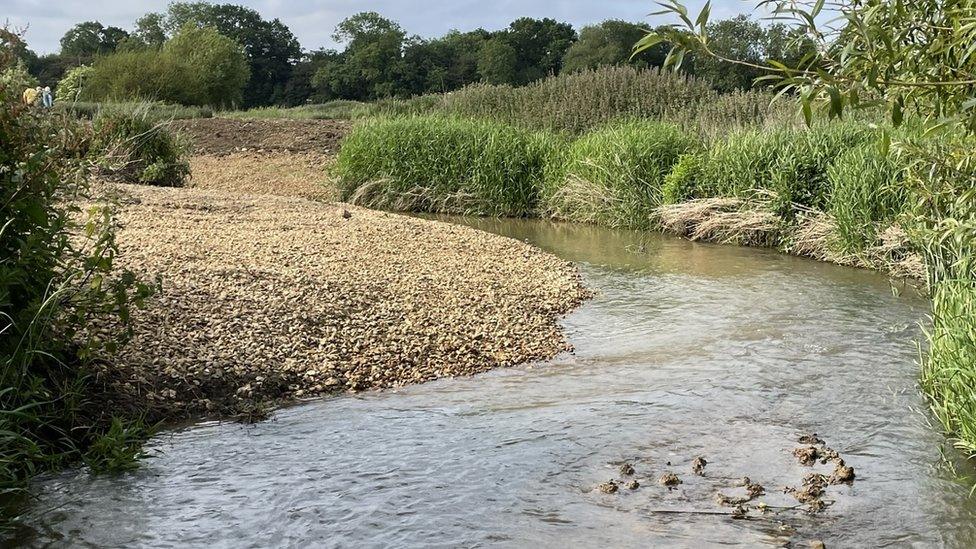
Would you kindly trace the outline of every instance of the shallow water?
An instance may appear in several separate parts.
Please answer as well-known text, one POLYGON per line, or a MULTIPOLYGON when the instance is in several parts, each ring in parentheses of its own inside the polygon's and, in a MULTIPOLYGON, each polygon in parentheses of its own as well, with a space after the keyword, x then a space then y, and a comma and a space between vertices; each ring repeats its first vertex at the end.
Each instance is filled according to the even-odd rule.
POLYGON ((941 463, 942 435, 928 425, 916 387, 918 322, 926 315, 926 301, 907 289, 896 296, 884 276, 751 249, 696 244, 661 236, 536 221, 468 220, 477 227, 526 240, 580 265, 586 281, 599 295, 564 320, 566 334, 577 350, 549 362, 384 392, 325 399, 279 410, 272 420, 255 425, 204 424, 159 437, 150 446, 157 455, 133 473, 106 478, 73 471, 40 482, 20 542, 27 545, 267 547, 475 547, 802 545, 819 538, 831 546, 972 546, 976 541, 976 503, 941 463), (787 510, 736 520, 713 500, 716 491, 734 494, 734 480, 745 475, 766 486, 771 507, 796 503, 779 489, 798 484, 808 470, 790 455, 799 434, 817 432, 857 470, 854 485, 828 488, 827 499, 835 502, 819 515, 787 510), (607 496, 594 489, 627 460, 634 464, 642 488, 607 496), (685 482, 671 492, 657 483, 658 476, 675 471, 685 482), (709 461, 704 478, 690 475, 690 461, 700 454, 709 461))

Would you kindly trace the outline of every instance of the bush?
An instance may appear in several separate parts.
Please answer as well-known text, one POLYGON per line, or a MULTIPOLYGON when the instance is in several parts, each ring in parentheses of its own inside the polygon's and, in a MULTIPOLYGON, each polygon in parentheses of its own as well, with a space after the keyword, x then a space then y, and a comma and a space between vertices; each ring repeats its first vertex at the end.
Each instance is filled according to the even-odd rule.
POLYGON ((902 177, 904 168, 894 156, 881 154, 877 143, 869 143, 852 149, 838 157, 827 169, 827 179, 832 192, 828 210, 836 222, 835 246, 839 252, 846 254, 858 254, 876 243, 879 228, 892 223, 908 206, 909 198, 902 177))
POLYGON ((133 112, 109 111, 100 113, 93 121, 94 135, 89 155, 107 176, 129 182, 165 186, 181 186, 190 172, 188 160, 188 146, 180 135, 170 130, 167 123, 157 121, 144 110, 137 110, 133 112))
POLYGON ((662 183, 679 157, 698 146, 696 138, 673 125, 659 122, 632 121, 612 125, 584 136, 571 144, 565 154, 550 166, 542 195, 541 209, 548 215, 568 220, 603 224, 614 227, 649 227, 651 212, 662 203, 662 183))
POLYGON ((524 216, 532 212, 537 200, 537 188, 542 179, 545 162, 559 142, 551 135, 535 134, 499 123, 428 116, 396 119, 376 119, 361 124, 345 139, 337 160, 337 170, 342 198, 371 207, 409 211, 437 212, 500 216, 524 216))
POLYGON ((664 178, 661 191, 663 204, 674 204, 695 198, 696 188, 696 181, 699 177, 700 170, 706 156, 703 152, 698 151, 681 155, 670 172, 664 178))
MULTIPOLYGON (((0 217, 5 221, 0 234, 0 494, 19 489, 32 474, 83 458, 91 445, 98 443, 103 453, 113 445, 104 435, 111 430, 112 412, 96 403, 100 388, 91 360, 104 360, 128 336, 125 326, 131 304, 138 304, 151 293, 150 287, 137 283, 133 274, 112 268, 116 250, 112 209, 91 194, 82 157, 89 137, 86 126, 72 119, 26 108, 20 101, 20 90, 0 82, 0 217), (86 216, 77 205, 86 200, 92 204, 86 216)), ((0 28, 0 45, 19 43, 16 36, 0 28)), ((0 71, 9 64, 12 56, 6 48, 0 47, 0 71)), ((120 465, 125 458, 121 456, 110 465, 120 465)))
POLYGON ((158 51, 152 49, 116 52, 96 59, 81 94, 82 99, 93 101, 109 101, 156 100, 187 105, 230 107, 240 102, 243 88, 249 77, 249 66, 243 52, 237 43, 212 29, 188 26, 170 40, 158 51))
POLYGON ((93 70, 91 66, 87 65, 80 65, 67 71, 57 85, 55 95, 55 99, 60 102, 73 102, 78 101, 81 97, 82 90, 84 89, 93 70))

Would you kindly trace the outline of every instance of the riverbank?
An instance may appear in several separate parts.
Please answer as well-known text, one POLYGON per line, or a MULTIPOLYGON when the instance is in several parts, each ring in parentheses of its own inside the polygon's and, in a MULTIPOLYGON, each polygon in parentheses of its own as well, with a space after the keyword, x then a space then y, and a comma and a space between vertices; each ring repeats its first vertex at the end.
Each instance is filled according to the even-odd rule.
POLYGON ((588 297, 574 265, 520 242, 463 227, 302 198, 241 194, 205 189, 169 189, 119 185, 122 199, 119 264, 145 276, 162 275, 162 291, 133 316, 134 338, 102 372, 120 406, 161 418, 262 413, 266 404, 338 392, 393 387, 445 377, 470 375, 502 366, 549 358, 569 348, 558 327, 558 319, 588 297))

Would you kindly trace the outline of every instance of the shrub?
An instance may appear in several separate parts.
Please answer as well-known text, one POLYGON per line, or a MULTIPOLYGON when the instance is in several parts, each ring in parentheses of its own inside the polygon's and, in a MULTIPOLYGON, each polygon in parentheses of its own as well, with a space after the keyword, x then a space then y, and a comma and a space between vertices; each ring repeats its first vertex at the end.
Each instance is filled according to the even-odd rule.
POLYGON ((697 151, 692 153, 682 154, 669 173, 665 176, 662 186, 662 202, 666 204, 673 204, 695 198, 696 184, 705 157, 705 153, 697 151))
POLYGON ((541 209, 548 215, 569 220, 604 224, 613 227, 649 227, 651 212, 662 203, 662 186, 664 179, 680 156, 698 146, 696 138, 674 125, 658 122, 632 121, 612 125, 584 136, 570 145, 565 154, 549 167, 543 192, 541 209))
POLYGON ((558 141, 553 136, 532 133, 499 123, 429 116, 395 119, 376 119, 361 124, 345 139, 336 162, 342 198, 373 207, 398 210, 514 216, 527 215, 534 209, 545 163, 558 141))
POLYGON ((167 123, 157 121, 145 111, 137 110, 133 112, 108 111, 98 114, 93 122, 94 136, 89 155, 107 176, 129 182, 165 186, 181 186, 189 174, 189 164, 187 159, 188 147, 181 136, 170 130, 167 123))
POLYGON ((61 102, 74 102, 80 100, 82 91, 85 87, 87 82, 93 71, 92 67, 88 65, 80 65, 67 71, 57 85, 55 95, 56 99, 61 102))
POLYGON ((152 49, 116 52, 96 59, 81 95, 82 99, 96 101, 158 100, 186 105, 202 105, 228 107, 240 102, 243 88, 249 77, 249 66, 243 52, 237 43, 212 29, 187 26, 157 51, 152 49))
MULTIPOLYGON (((90 360, 106 358, 127 336, 125 325, 130 306, 149 296, 150 288, 137 282, 132 274, 112 268, 116 250, 112 209, 92 195, 82 158, 88 137, 86 127, 72 119, 31 110, 20 104, 20 90, 0 82, 0 217, 5 221, 0 234, 0 493, 9 494, 35 473, 82 458, 90 445, 100 443, 102 452, 113 446, 104 436, 110 429, 112 412, 95 404, 100 387, 90 360), (92 203, 87 216, 77 205, 84 199, 92 203), (99 330, 90 329, 97 322, 99 330)), ((3 44, 18 44, 18 37, 0 28, 0 72, 13 57, 3 44)), ((123 456, 109 465, 121 465, 123 456)))
POLYGON ((832 190, 828 210, 836 222, 835 246, 839 252, 846 254, 857 254, 875 244, 880 226, 891 223, 908 206, 909 198, 902 177, 904 167, 894 156, 881 154, 877 143, 872 142, 852 149, 838 157, 827 169, 827 179, 832 190))

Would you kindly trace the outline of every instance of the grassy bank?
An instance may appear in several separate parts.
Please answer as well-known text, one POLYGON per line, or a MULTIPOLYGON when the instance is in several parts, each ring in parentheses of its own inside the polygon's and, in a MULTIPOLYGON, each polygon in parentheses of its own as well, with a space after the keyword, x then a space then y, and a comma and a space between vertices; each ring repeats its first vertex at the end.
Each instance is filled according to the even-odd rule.
POLYGON ((976 294, 974 248, 976 240, 976 193, 969 177, 957 173, 938 180, 957 183, 926 189, 924 174, 914 174, 911 156, 919 150, 937 148, 942 137, 919 139, 909 127, 893 133, 895 141, 916 152, 882 152, 882 133, 858 121, 824 123, 807 129, 785 121, 714 133, 674 122, 639 120, 610 122, 574 138, 558 138, 547 129, 530 129, 496 120, 411 115, 364 124, 350 135, 339 154, 340 178, 345 198, 382 197, 364 202, 372 206, 413 211, 461 211, 494 215, 534 215, 614 226, 663 230, 697 239, 775 247, 787 253, 926 279, 933 297, 932 325, 923 362, 922 385, 937 416, 960 447, 976 454, 976 294))
POLYGON ((218 113, 219 117, 247 120, 276 119, 325 120, 343 120, 353 118, 355 114, 364 104, 358 101, 336 100, 324 103, 305 105, 294 107, 263 107, 240 111, 222 111, 218 113))

